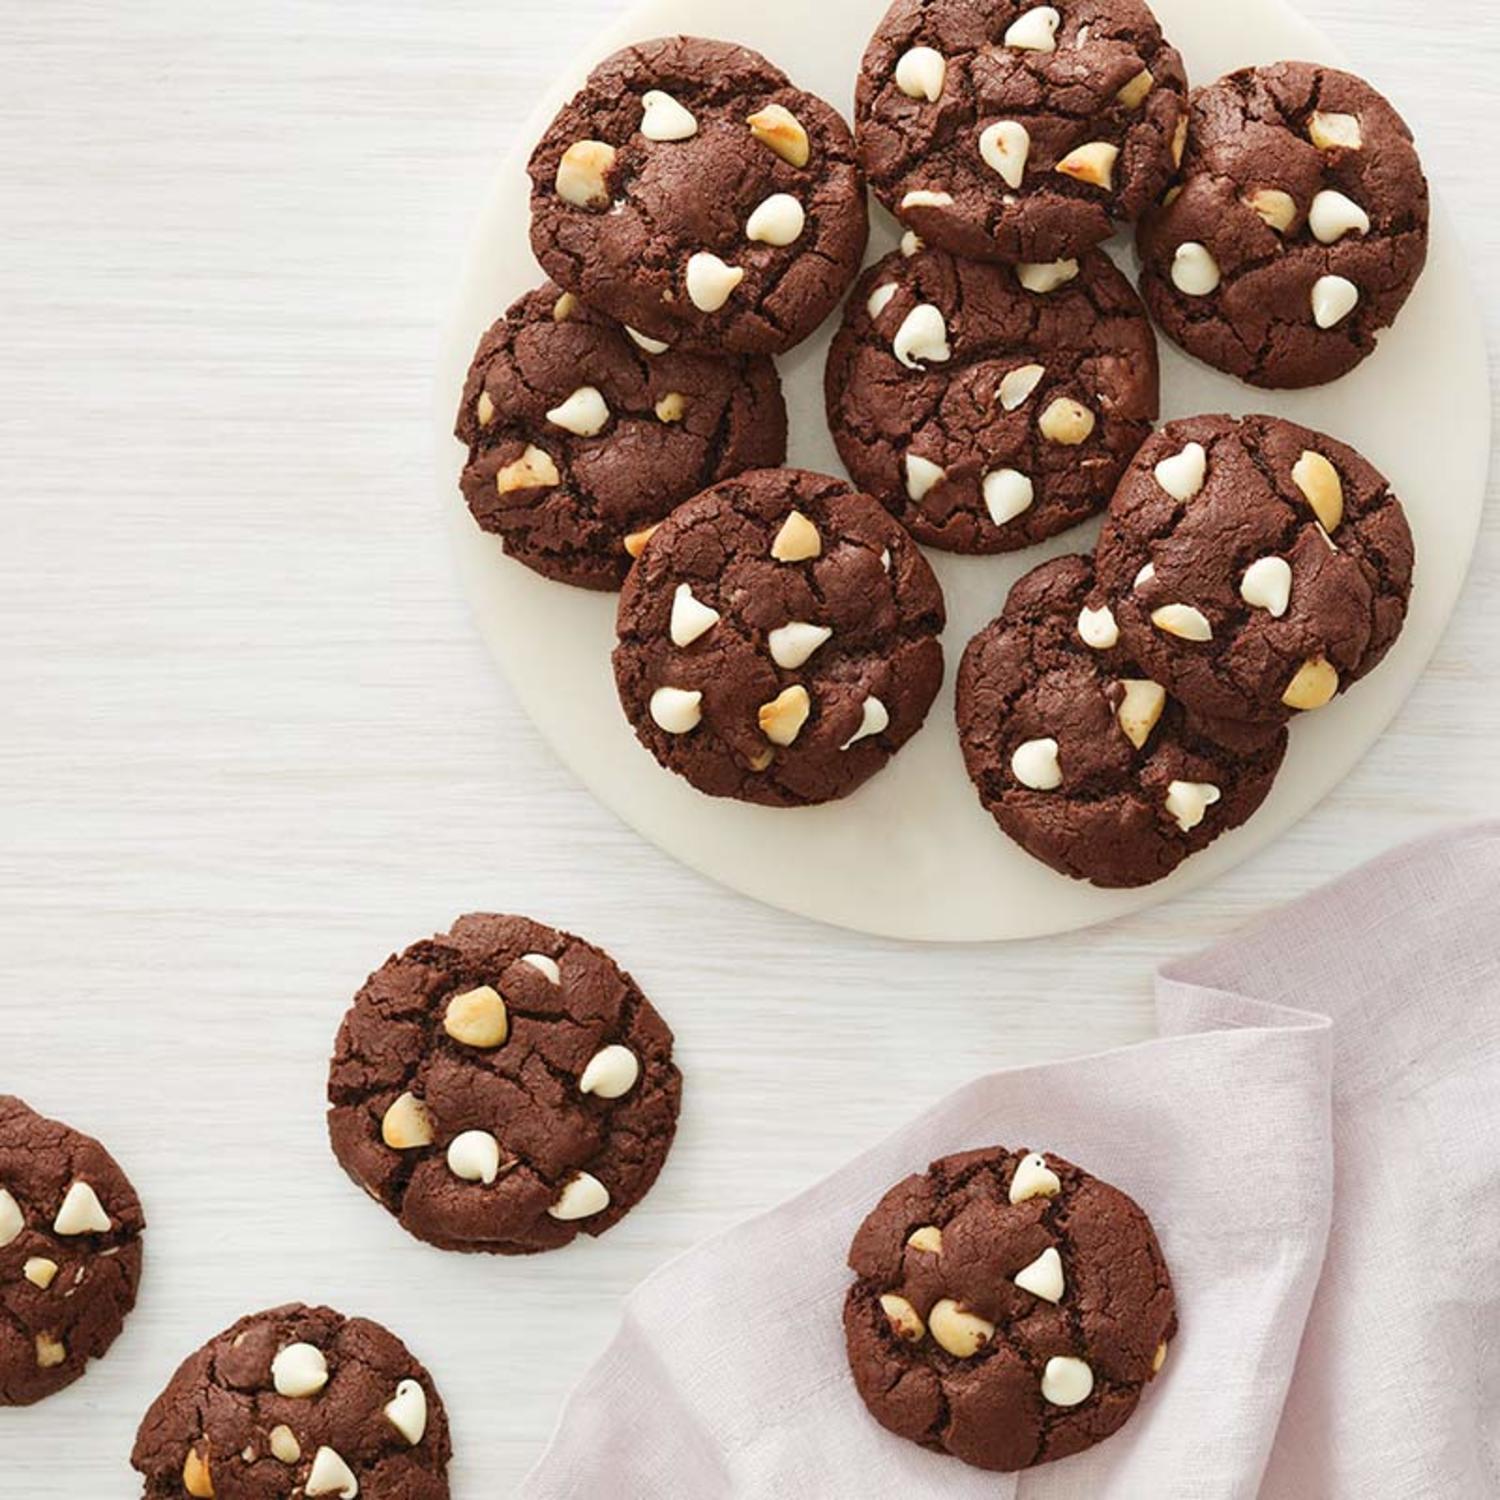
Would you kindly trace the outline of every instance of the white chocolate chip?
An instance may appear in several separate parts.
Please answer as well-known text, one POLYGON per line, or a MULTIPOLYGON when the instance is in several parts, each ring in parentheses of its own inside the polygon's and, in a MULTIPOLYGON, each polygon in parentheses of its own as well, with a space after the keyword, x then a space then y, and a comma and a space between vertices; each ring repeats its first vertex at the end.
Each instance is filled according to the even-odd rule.
POLYGON ((322 1350, 307 1342, 293 1342, 281 1348, 272 1360, 271 1371, 274 1388, 279 1395, 290 1398, 306 1398, 317 1394, 327 1384, 329 1376, 326 1359, 322 1350))
POLYGON ((946 477, 946 471, 940 466, 927 458, 909 452, 905 457, 906 488, 909 498, 915 502, 920 502, 933 487, 946 477))
POLYGON ((766 639, 772 660, 783 669, 794 670, 803 665, 833 634, 831 628, 800 621, 793 621, 770 631, 766 639))
POLYGON ((1136 573, 1132 586, 1133 590, 1138 590, 1155 579, 1155 569, 1153 563, 1148 562, 1136 573))
POLYGON ((1295 221, 1297 210, 1295 200, 1285 191, 1278 189, 1262 188, 1249 195, 1244 201, 1269 227, 1281 234, 1285 234, 1295 221))
POLYGON ((569 292, 563 292, 554 303, 552 314, 554 321, 559 323, 568 321, 578 309, 578 302, 575 296, 569 292))
POLYGON ((1085 442, 1097 424, 1093 412, 1079 402, 1069 397, 1055 397, 1038 418, 1038 430, 1050 441, 1061 445, 1075 446, 1085 442))
POLYGON ((298 1462, 301 1457, 300 1445, 290 1427, 284 1424, 278 1424, 270 1430, 268 1437, 270 1452, 281 1463, 289 1465, 298 1462))
POLYGON ((1319 328, 1326 330, 1335 326, 1353 311, 1359 300, 1358 287, 1347 278, 1336 275, 1324 275, 1315 282, 1310 295, 1314 320, 1319 328))
POLYGON ((1116 618, 1107 604, 1098 608, 1084 607, 1080 612, 1077 624, 1078 634, 1085 644, 1094 650, 1108 650, 1118 644, 1119 632, 1116 618))
POLYGON ((49 1288, 57 1273, 59 1268, 56 1262, 46 1257, 29 1257, 23 1264, 23 1275, 27 1281, 43 1290, 49 1288))
POLYGON ((1028 509, 1034 501, 1034 486, 1029 477, 1013 469, 1003 468, 986 473, 982 480, 982 493, 988 514, 996 526, 1005 525, 1028 509))
POLYGON ((1198 442, 1190 442, 1179 452, 1157 463, 1153 471, 1157 484, 1177 501, 1185 502, 1196 496, 1202 489, 1206 476, 1207 451, 1198 442))
POLYGON ((934 102, 942 95, 946 76, 946 61, 941 53, 929 46, 917 46, 906 51, 897 62, 894 75, 897 86, 906 97, 934 102))
POLYGON ((383 1409, 385 1417, 410 1446, 418 1446, 425 1434, 428 1416, 426 1391, 416 1379, 406 1378, 398 1382, 393 1398, 383 1409))
POLYGON ((869 297, 867 303, 867 311, 869 316, 873 321, 878 318, 895 295, 898 289, 897 283, 889 282, 876 287, 869 297))
POLYGON ((758 723, 762 733, 775 744, 785 747, 794 743, 810 714, 811 701, 806 689, 800 685, 794 685, 785 689, 771 702, 761 705, 758 711, 758 723))
POLYGON ((1362 148, 1362 132, 1358 118, 1353 115, 1333 112, 1315 111, 1308 120, 1308 135, 1313 144, 1323 150, 1357 150, 1362 148))
POLYGON ((689 299, 698 310, 709 313, 717 311, 723 307, 745 275, 743 268, 732 266, 711 252, 701 251, 693 254, 688 260, 685 280, 689 299))
POLYGON ((215 1493, 211 1475, 210 1462, 206 1452, 201 1454, 195 1446, 188 1449, 183 1465, 181 1477, 184 1492, 196 1500, 211 1500, 215 1493))
POLYGON ((396 1098, 383 1114, 381 1127, 383 1143, 392 1149, 401 1150, 423 1147, 432 1143, 434 1136, 434 1128, 431 1116, 424 1103, 409 1092, 404 1092, 396 1098))
POLYGON ((463 1045, 479 1049, 491 1049, 504 1043, 508 1034, 508 1018, 505 1000, 491 985, 482 985, 455 995, 449 1000, 445 1009, 443 1024, 446 1034, 463 1045))
POLYGON ((1018 746, 1011 756, 1010 764, 1012 773, 1021 784, 1033 790, 1044 791, 1055 790, 1062 782, 1058 741, 1048 737, 1029 740, 1018 746))
POLYGON ((533 445, 528 445, 520 457, 496 472, 497 492, 502 495, 526 489, 550 487, 559 484, 560 474, 551 456, 543 450, 533 445))
POLYGON ((978 150, 983 161, 1004 180, 1010 188, 1017 189, 1021 186, 1030 149, 1030 135, 1024 126, 1014 121, 999 121, 986 126, 978 136, 978 150))
POLYGON ((542 974, 549 983, 555 986, 560 985, 561 975, 560 968, 556 960, 548 955, 537 953, 523 954, 519 961, 527 964, 542 974))
POLYGON ((1041 1394, 1050 1404, 1065 1407, 1075 1406, 1086 1400, 1092 1392, 1094 1381, 1091 1369, 1084 1361, 1070 1356, 1054 1356, 1047 1361, 1041 1381, 1041 1394))
POLYGON ((580 436, 595 436, 609 423, 609 410, 601 393, 593 385, 576 388, 563 402, 546 413, 546 418, 551 424, 580 436))
POLYGON ((310 1497, 337 1496, 339 1500, 355 1500, 359 1492, 358 1480, 342 1457, 329 1446, 320 1446, 316 1451, 311 1469, 305 1487, 305 1494, 310 1497))
POLYGON ((881 568, 887 573, 890 573, 891 561, 891 553, 889 547, 882 549, 880 557, 881 568))
POLYGON ((21 1232, 25 1226, 24 1216, 15 1198, 7 1189, 0 1188, 0 1248, 10 1244, 21 1232))
POLYGON ((1212 639, 1212 627, 1204 614, 1195 607, 1179 603, 1170 603, 1154 610, 1150 617, 1154 626, 1163 632, 1188 641, 1205 642, 1212 639))
POLYGON ((658 419, 666 424, 682 421, 687 405, 686 397, 679 392, 668 392, 655 403, 654 412, 658 419))
POLYGON ((950 206, 954 201, 951 194, 941 190, 915 189, 906 193, 900 201, 899 208, 903 210, 915 208, 940 208, 950 206))
POLYGON ((475 1129, 462 1132, 454 1137, 448 1148, 446 1156, 448 1168, 453 1175, 465 1181, 479 1182, 487 1186, 493 1184, 499 1174, 501 1155, 499 1143, 495 1136, 485 1131, 475 1129))
POLYGON ((922 1339, 926 1331, 925 1325, 914 1307, 906 1298, 894 1293, 886 1293, 879 1298, 879 1304, 896 1336, 907 1342, 916 1343, 922 1339))
POLYGON ((1149 69, 1143 69, 1118 90, 1116 96, 1117 100, 1128 109, 1136 109, 1142 104, 1154 85, 1154 77, 1149 69))
POLYGON ((1313 200, 1308 217, 1309 226, 1317 239, 1324 244, 1336 243, 1345 233, 1367 234, 1370 228, 1370 216, 1353 200, 1337 190, 1326 189, 1319 192, 1313 200))
POLYGON ((74 1181, 69 1187, 53 1223, 53 1231, 60 1236, 74 1236, 87 1233, 105 1233, 111 1228, 111 1221, 92 1187, 80 1178, 74 1181))
POLYGON ((1211 783, 1173 780, 1169 784, 1164 806, 1183 832, 1189 832, 1203 821, 1208 808, 1221 800, 1220 788, 1211 783))
POLYGON ((1289 564, 1281 557, 1267 556, 1256 560, 1246 570, 1242 578, 1239 591, 1243 600, 1252 607, 1265 609, 1275 618, 1281 618, 1288 608, 1293 575, 1289 564))
POLYGON ((749 240, 780 247, 792 244, 802 235, 805 225, 805 211, 797 198, 788 193, 776 193, 764 199, 752 213, 746 223, 746 235, 749 240))
POLYGON ((788 562, 811 560, 821 555, 821 538, 814 524, 800 512, 793 509, 779 529, 771 547, 771 555, 774 560, 788 562))
POLYGON ((1188 241, 1179 245, 1174 255, 1171 270, 1171 278, 1175 286, 1187 296, 1208 296, 1219 286, 1221 278, 1220 268, 1208 249, 1200 242, 1188 241))
POLYGON ((1016 267, 1017 278, 1024 289, 1037 294, 1047 294, 1077 277, 1079 271, 1077 259, 1063 259, 1054 262, 1034 263, 1019 263, 1016 267))
POLYGON ((1304 496, 1326 532, 1331 533, 1337 530, 1343 518, 1344 506, 1342 484, 1338 472, 1325 456, 1310 450, 1304 450, 1292 471, 1293 482, 1304 496))
POLYGON ((658 727, 668 734, 685 734, 696 728, 701 721, 702 692, 667 686, 655 690, 650 699, 649 710, 651 717, 658 727))
POLYGON ((610 1196, 606 1188, 597 1178, 586 1172, 577 1172, 564 1186, 558 1198, 546 1212, 556 1220, 569 1221, 588 1217, 603 1211, 609 1205, 610 1196))
POLYGON ((893 351, 900 362, 909 369, 922 368, 922 360, 940 362, 948 360, 951 352, 947 339, 946 325, 941 311, 934 304, 922 303, 912 308, 905 317, 893 340, 893 351))
POLYGON ((1151 1373, 1153 1377, 1160 1372, 1165 1363, 1168 1351, 1168 1343, 1163 1339, 1158 1345, 1153 1357, 1151 1373))
POLYGON ((1189 117, 1185 114, 1179 119, 1175 128, 1171 144, 1171 155, 1174 167, 1180 167, 1184 158, 1187 141, 1189 126, 1189 117))
POLYGON ((697 133, 698 125, 694 115, 671 95, 661 90, 649 90, 642 97, 643 115, 639 130, 645 138, 654 142, 672 142, 689 138, 697 133))
POLYGON ((1103 141, 1092 141, 1074 148, 1057 163, 1054 170, 1073 179, 1108 191, 1112 186, 1114 168, 1119 155, 1119 147, 1103 141))
POLYGON ((933 1339, 947 1352, 957 1358, 970 1358, 980 1352, 993 1337, 994 1324, 964 1309, 952 1298, 943 1298, 933 1305, 929 1314, 928 1323, 933 1339))
POLYGON ((1065 1280, 1063 1264, 1058 1250, 1054 1247, 1049 1247, 1011 1279, 1016 1286, 1052 1304, 1060 1302, 1065 1290, 1065 1280))
POLYGON ((1135 748, 1143 749, 1163 712, 1167 696, 1165 690, 1160 684, 1148 679, 1121 679, 1123 694, 1115 716, 1122 731, 1135 748))
POLYGON ((601 1098, 612 1099, 618 1098, 629 1092, 639 1078, 640 1066, 637 1057, 630 1049, 620 1044, 610 1044, 596 1052, 585 1067, 579 1079, 579 1091, 584 1094, 593 1094, 601 1098))
POLYGON ((810 145, 807 132, 793 114, 781 104, 770 104, 748 117, 747 122, 754 136, 792 166, 799 168, 806 166, 810 157, 810 145))
POLYGON ((1002 43, 1008 48, 1052 53, 1056 48, 1055 36, 1061 20, 1059 12, 1051 6, 1039 6, 1026 11, 1007 28, 1002 43))
POLYGON ((650 337, 627 325, 623 325, 627 334, 635 344, 648 354, 657 355, 667 351, 669 344, 663 341, 650 337))
POLYGON ((942 1246, 942 1232, 936 1225, 925 1225, 914 1230, 907 1238, 906 1244, 925 1253, 941 1254, 942 1246))
POLYGON ((1038 1153, 1029 1153, 1018 1164, 1011 1181, 1008 1196, 1011 1204, 1016 1204, 1037 1196, 1048 1197, 1055 1196, 1061 1192, 1061 1180, 1046 1164, 1044 1157, 1038 1153))
POLYGON ((612 200, 607 180, 616 160, 616 149, 607 143, 594 140, 582 140, 569 146, 559 161, 555 177, 555 188, 559 197, 576 207, 601 208, 612 200))
POLYGON ((42 1369, 53 1368, 63 1363, 67 1352, 64 1342, 46 1333, 38 1333, 33 1340, 37 1367, 42 1369))
POLYGON ((634 559, 639 558, 642 554, 651 537, 659 527, 660 523, 656 523, 640 530, 627 534, 622 543, 624 550, 634 559))
POLYGON ((697 599, 688 583, 680 583, 674 592, 669 629, 670 637, 674 645, 684 649, 714 627, 720 620, 719 612, 697 599))
POLYGON ((487 391, 481 391, 476 404, 476 417, 480 427, 486 427, 493 422, 496 412, 494 402, 487 391))
POLYGON ((1321 655, 1307 659, 1292 678, 1282 696, 1282 704, 1298 711, 1311 711, 1325 706, 1336 694, 1339 684, 1339 676, 1334 666, 1321 655))
POLYGON ((1045 374, 1044 366, 1034 363, 1021 366, 1007 372, 1000 382, 999 393, 1002 407, 1006 412, 1016 410, 1030 397, 1045 374))
POLYGON ((900 241, 900 252, 903 258, 910 259, 924 248, 924 243, 914 231, 908 229, 903 234, 900 241))
POLYGON ((890 720, 889 713, 883 702, 877 697, 870 695, 863 700, 860 726, 853 735, 840 746, 841 751, 846 751, 859 740, 883 733, 889 726, 890 720))

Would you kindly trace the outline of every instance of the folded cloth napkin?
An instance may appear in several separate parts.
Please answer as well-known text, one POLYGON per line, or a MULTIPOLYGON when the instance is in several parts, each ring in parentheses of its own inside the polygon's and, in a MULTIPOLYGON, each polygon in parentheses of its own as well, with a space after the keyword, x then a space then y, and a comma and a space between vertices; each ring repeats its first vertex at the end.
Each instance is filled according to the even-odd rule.
POLYGON ((1264 1496, 1284 1500, 1470 1500, 1500 1494, 1500 833, 1497 822, 1450 832, 1399 850, 1158 977, 1159 1040, 1119 1051, 979 1078, 800 1197, 689 1252, 650 1277, 628 1299, 618 1337, 570 1398, 550 1449, 519 1492, 528 1500, 591 1496, 703 1500, 729 1496, 864 1500, 979 1497, 1162 1499, 1264 1496), (940 1155, 996 1142, 1058 1152, 1131 1193, 1153 1218, 1173 1275, 1181 1326, 1164 1370, 1121 1433, 1086 1453, 1018 1475, 987 1474, 889 1435, 864 1412, 846 1368, 840 1317, 851 1234, 886 1187, 940 1155))

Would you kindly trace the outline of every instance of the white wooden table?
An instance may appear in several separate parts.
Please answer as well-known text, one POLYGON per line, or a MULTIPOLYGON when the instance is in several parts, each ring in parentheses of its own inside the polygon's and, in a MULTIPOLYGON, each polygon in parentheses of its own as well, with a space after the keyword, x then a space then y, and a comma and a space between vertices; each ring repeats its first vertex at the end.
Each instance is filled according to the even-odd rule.
MULTIPOLYGON (((453 1413, 459 1500, 504 1494, 539 1454, 566 1389, 609 1339, 621 1295, 672 1253, 799 1188, 975 1071, 1132 1041, 1149 1032, 1151 969, 1409 836, 1500 809, 1499 510, 1489 517, 1460 614, 1421 687, 1360 771, 1296 831, 1217 886, 1105 929, 1021 946, 942 950, 877 942, 797 921, 709 886, 639 841, 570 781, 516 710, 469 625, 431 495, 427 411, 437 331, 479 194, 544 80, 620 9, 617 0, 175 0, 51 0, 0 9, 0 1087, 104 1137, 134 1176, 152 1219, 143 1300, 111 1356, 68 1392, 33 1410, 0 1412, 0 1494, 138 1495, 125 1461, 139 1415, 181 1356, 241 1312, 291 1298, 320 1299, 388 1321, 432 1367, 453 1413), (345 1181, 325 1145, 321 1103, 328 1043, 351 990, 388 951, 472 908, 522 910, 593 936, 630 967, 675 1025, 689 1082, 679 1144, 650 1200, 603 1241, 525 1263, 445 1256, 410 1241, 345 1181)), ((1490 331, 1500 311, 1500 33, 1486 0, 1415 9, 1399 0, 1305 0, 1357 66, 1396 97, 1466 240, 1490 331)))

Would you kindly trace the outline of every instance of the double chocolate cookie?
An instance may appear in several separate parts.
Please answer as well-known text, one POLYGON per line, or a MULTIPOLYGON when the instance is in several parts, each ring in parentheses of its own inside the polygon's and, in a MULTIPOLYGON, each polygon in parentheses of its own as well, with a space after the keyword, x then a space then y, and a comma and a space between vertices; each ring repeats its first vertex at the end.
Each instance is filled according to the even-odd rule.
POLYGON ((104 1354, 121 1331, 125 1317, 134 1306, 141 1269, 144 1214, 133 1188, 118 1164, 97 1140, 36 1113, 15 1096, 0 1095, 0 1405, 31 1405, 81 1377, 89 1360, 104 1354))
POLYGON ((1096 551, 1097 587, 1118 623, 1124 647, 1145 672, 1200 715, 1275 723, 1323 705, 1378 664, 1401 631, 1411 587, 1415 548, 1402 506, 1378 471, 1351 448, 1325 435, 1271 416, 1204 416, 1168 423, 1143 446, 1114 495, 1096 551))
POLYGON ((532 157, 532 248, 552 279, 652 340, 705 351, 784 352, 807 336, 835 306, 858 268, 868 228, 864 187, 848 126, 828 104, 794 87, 777 67, 747 48, 690 36, 643 42, 608 57, 553 122, 532 157))
POLYGON ((1160 1372, 1177 1325, 1169 1273, 1151 1223, 1133 1199, 1058 1157, 996 1147, 944 1157, 890 1189, 862 1224, 850 1249, 849 1263, 857 1278, 845 1301, 844 1322, 849 1362, 859 1394, 877 1421, 894 1433, 984 1469, 1012 1471, 1070 1456, 1109 1437, 1130 1417, 1146 1384, 1160 1372))
POLYGON ((843 797, 878 771, 920 728, 941 682, 944 605, 937 579, 911 537, 875 501, 833 478, 797 470, 763 470, 721 483, 676 509, 654 532, 621 593, 614 667, 621 702, 642 743, 666 766, 706 793, 774 806, 808 805, 843 797))
POLYGON ((775 365, 765 356, 706 358, 635 336, 550 283, 518 300, 481 340, 466 382, 455 431, 470 452, 460 485, 478 525, 503 537, 506 553, 547 577, 590 588, 617 589, 627 573, 641 533, 680 502, 717 480, 744 470, 778 464, 785 458, 787 418, 775 365))
POLYGON ((1374 351, 1378 332, 1395 320, 1427 259, 1428 187, 1408 129, 1391 105, 1365 81, 1311 62, 1284 62, 1238 72, 1193 93, 1182 181, 1139 226, 1143 294, 1159 326, 1189 353, 1252 384, 1272 388, 1307 387, 1341 377, 1374 351))
POLYGON ((584 1232, 596 1237, 624 1217, 653 1184, 674 1136, 682 1079, 672 1060, 672 1033, 632 980, 604 952, 579 938, 520 917, 476 914, 463 917, 446 933, 413 945, 371 975, 343 1019, 330 1068, 328 1121, 333 1150, 349 1175, 415 1236, 446 1249, 521 1254, 558 1248, 584 1232))
POLYGON ((1165 878, 1186 858, 1250 817, 1268 794, 1287 747, 1284 727, 1208 722, 1188 712, 1120 646, 1120 630, 1087 558, 1071 555, 1044 564, 1016 581, 1001 615, 969 642, 958 673, 956 715, 966 766, 983 803, 1004 832, 1029 853, 1065 875, 1106 887, 1135 887, 1165 878))
POLYGON ((991 553, 1032 545, 1082 521, 1106 505, 1121 472, 1149 433, 1159 407, 1155 340, 1138 296, 1102 251, 1085 252, 1063 272, 1038 280, 1010 266, 961 260, 938 251, 888 255, 865 273, 848 303, 825 370, 827 417, 841 457, 857 485, 886 504, 921 543, 962 552, 991 553))
POLYGON ((880 200, 926 242, 966 258, 1045 263, 1074 256, 1110 237, 1114 220, 1134 220, 1162 194, 1181 155, 1187 84, 1182 62, 1142 0, 1072 0, 1055 7, 1003 0, 895 0, 865 52, 856 94, 856 125, 861 160, 880 200))
POLYGON ((377 1500, 447 1500, 451 1443, 445 1409, 431 1377, 398 1338, 371 1320, 345 1317, 329 1308, 290 1304, 240 1319, 183 1362, 141 1422, 130 1462, 144 1477, 143 1500, 290 1500, 295 1497, 377 1500))

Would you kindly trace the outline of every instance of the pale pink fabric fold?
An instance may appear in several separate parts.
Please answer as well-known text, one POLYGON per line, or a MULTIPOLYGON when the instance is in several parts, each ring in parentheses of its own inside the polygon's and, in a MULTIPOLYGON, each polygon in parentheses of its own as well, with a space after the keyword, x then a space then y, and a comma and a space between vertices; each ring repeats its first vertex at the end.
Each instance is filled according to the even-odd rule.
POLYGON ((799 1197, 694 1249, 648 1278, 627 1300, 620 1334, 570 1398, 551 1447, 520 1490, 525 1500, 841 1499, 1207 1500, 1261 1495, 1276 1500, 1474 1500, 1500 1491, 1500 824, 1481 824, 1406 846, 1158 977, 1159 1040, 1125 1050, 981 1077, 799 1197), (845 1370, 840 1317, 848 1239, 885 1186, 947 1152, 999 1141, 1057 1151, 1131 1192, 1152 1214, 1174 1275, 1182 1327, 1166 1368, 1122 1433, 1090 1452, 1016 1477, 982 1473, 889 1436, 864 1413, 845 1370))

